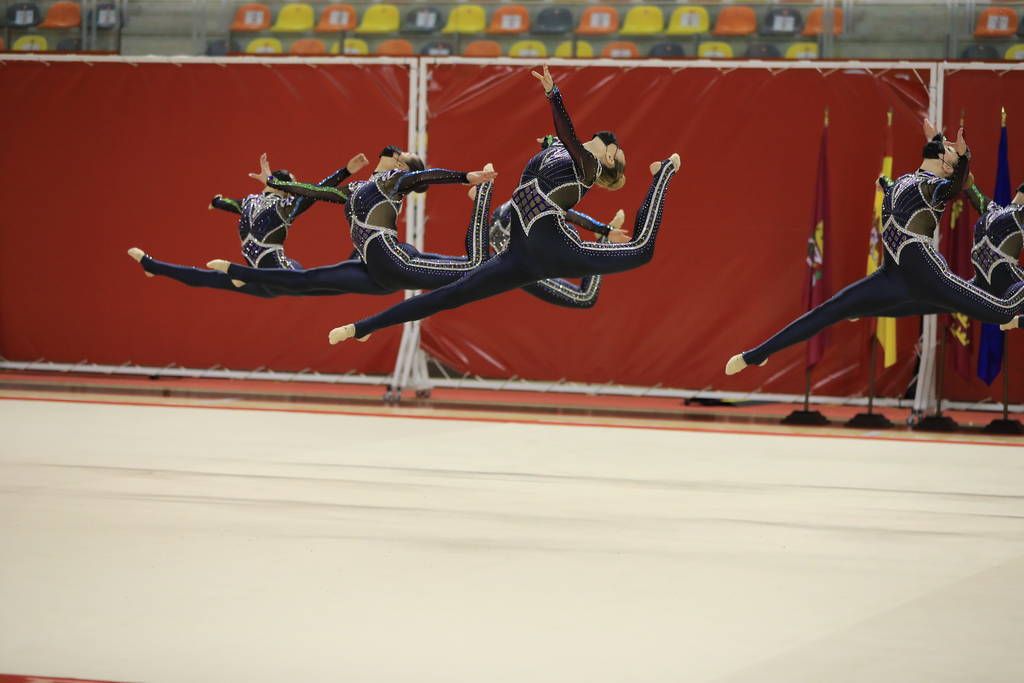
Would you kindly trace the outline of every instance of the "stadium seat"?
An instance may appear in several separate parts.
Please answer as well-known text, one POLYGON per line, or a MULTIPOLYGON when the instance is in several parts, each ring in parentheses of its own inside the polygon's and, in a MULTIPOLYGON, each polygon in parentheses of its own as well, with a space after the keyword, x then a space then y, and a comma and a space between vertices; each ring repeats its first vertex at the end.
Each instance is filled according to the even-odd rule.
POLYGON ((328 53, 326 45, 320 39, 314 38, 302 38, 297 40, 290 46, 289 53, 293 55, 305 55, 309 56, 324 55, 328 53))
POLYGON ((236 11, 233 23, 230 27, 230 31, 235 32, 258 32, 268 30, 271 24, 271 12, 267 5, 260 3, 249 3, 239 7, 236 11))
POLYGON ((819 53, 818 44, 813 42, 798 42, 790 45, 785 52, 785 59, 818 59, 819 53))
POLYGON ((584 35, 603 35, 615 33, 619 28, 619 15, 615 8, 603 5, 599 5, 586 8, 580 18, 577 33, 584 35))
POLYGON ((989 7, 979 13, 974 33, 975 37, 985 38, 992 37, 1005 37, 1014 35, 1018 28, 1018 18, 1016 13, 1013 9, 1001 7, 989 7))
POLYGON ((268 37, 254 39, 247 44, 245 51, 248 54, 283 54, 283 47, 281 41, 276 38, 268 37))
POLYGON ((793 8, 784 7, 782 8, 773 8, 765 14, 761 25, 760 34, 764 36, 796 36, 803 28, 803 20, 799 11, 793 8))
POLYGON ((492 40, 475 40, 466 45, 463 52, 463 56, 476 57, 500 57, 502 53, 501 45, 497 42, 492 40))
POLYGON ((594 56, 593 46, 589 42, 580 40, 576 41, 567 40, 560 43, 556 48, 554 56, 562 58, 590 58, 594 56))
POLYGON ((355 33, 366 34, 381 34, 394 33, 399 30, 400 19, 399 10, 395 5, 387 4, 375 4, 367 7, 357 28, 355 33))
MULTIPOLYGON (((818 36, 823 32, 824 16, 824 8, 816 7, 808 13, 802 35, 807 36, 818 36)), ((843 13, 841 8, 835 8, 833 11, 833 35, 838 35, 842 33, 843 17, 843 13)))
POLYGON ((447 22, 442 32, 448 34, 478 34, 484 32, 486 25, 486 12, 482 6, 473 4, 463 4, 454 6, 449 14, 447 22))
POLYGON ((709 14, 705 8, 697 6, 683 6, 675 9, 670 18, 665 33, 669 35, 695 35, 709 32, 710 26, 709 14))
POLYGON ((687 56, 683 44, 671 42, 662 42, 656 44, 651 47, 648 56, 654 58, 661 58, 666 59, 681 58, 687 56))
POLYGON ((319 21, 315 29, 316 32, 345 32, 352 31, 356 26, 357 14, 355 8, 349 4, 334 3, 325 7, 321 13, 319 21))
POLYGON ((961 56, 962 59, 971 60, 979 60, 990 61, 999 60, 999 53, 993 46, 981 44, 973 44, 964 49, 961 56))
POLYGON ((6 13, 6 23, 8 27, 21 29, 33 27, 39 24, 42 20, 42 15, 38 6, 34 3, 17 3, 8 7, 6 13))
POLYGON ((271 30, 275 32, 289 32, 298 33, 311 31, 314 27, 315 21, 315 12, 311 5, 304 3, 287 3, 280 10, 276 21, 271 30))
POLYGON ((698 47, 698 57, 711 59, 724 58, 732 58, 734 55, 732 47, 728 43, 715 41, 702 42, 698 47))
POLYGON ((747 48, 744 56, 747 58, 760 59, 772 59, 781 58, 782 56, 779 50, 774 44, 752 43, 747 48))
POLYGON ((66 0, 60 0, 52 5, 49 9, 44 20, 38 27, 42 29, 66 29, 79 28, 81 25, 81 9, 79 3, 66 0))
POLYGON ((1016 44, 1005 50, 1004 59, 1008 61, 1019 61, 1024 60, 1024 44, 1016 44))
POLYGON ((745 6, 728 6, 721 9, 717 16, 715 25, 712 34, 718 36, 744 36, 753 34, 756 30, 756 14, 753 8, 745 6))
POLYGON ((453 45, 444 41, 434 41, 423 46, 420 51, 420 54, 426 56, 449 56, 455 54, 455 49, 453 45))
POLYGON ((439 9, 432 7, 418 7, 409 11, 406 15, 403 30, 408 33, 419 33, 423 34, 436 32, 442 25, 442 15, 439 9))
POLYGON ((44 36, 38 35, 24 35, 15 40, 12 46, 12 51, 17 52, 44 52, 48 50, 48 41, 44 36))
POLYGON ((80 37, 64 37, 59 40, 55 49, 58 52, 80 52, 82 49, 82 45, 80 37))
MULTIPOLYGON (((344 50, 343 54, 354 56, 361 56, 369 54, 369 48, 366 41, 358 38, 346 38, 344 41, 344 50)), ((335 41, 330 48, 330 54, 335 55, 342 53, 342 47, 340 41, 335 41)))
POLYGON ((221 39, 216 39, 208 42, 205 52, 206 56, 226 56, 229 52, 229 44, 227 40, 221 39))
POLYGON ((575 25, 571 11, 567 8, 563 7, 545 7, 538 12, 534 19, 532 30, 534 34, 565 34, 571 32, 575 25))
POLYGON ((509 53, 509 57, 536 58, 543 58, 547 56, 547 48, 543 42, 535 40, 525 40, 514 43, 510 48, 509 53))
POLYGON ((382 41, 376 46, 375 54, 385 56, 413 56, 415 53, 412 45, 408 40, 397 38, 399 39, 390 39, 382 41))
POLYGON ((100 4, 96 8, 95 26, 99 29, 108 30, 119 28, 121 24, 120 12, 114 2, 100 4))
POLYGON ((497 7, 492 16, 488 29, 488 33, 495 34, 519 34, 528 31, 530 26, 530 19, 527 7, 520 5, 503 5, 497 7))
POLYGON ((602 49, 601 56, 606 58, 631 59, 639 57, 639 50, 636 44, 630 41, 613 41, 606 44, 602 49))
POLYGON ((664 29, 664 18, 661 10, 658 6, 640 5, 629 9, 624 19, 622 27, 619 32, 620 35, 654 35, 662 33, 664 29))

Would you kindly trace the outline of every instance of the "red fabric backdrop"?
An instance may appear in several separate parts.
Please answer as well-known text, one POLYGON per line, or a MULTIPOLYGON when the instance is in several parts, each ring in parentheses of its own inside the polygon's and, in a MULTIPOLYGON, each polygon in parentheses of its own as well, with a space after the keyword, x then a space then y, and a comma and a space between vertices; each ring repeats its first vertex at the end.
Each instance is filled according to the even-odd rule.
MULTIPOLYGON (((980 188, 990 197, 994 192, 1000 127, 1000 107, 1007 109, 1010 170, 1012 188, 1024 181, 1024 73, 1016 72, 958 71, 947 75, 944 86, 944 119, 947 135, 953 136, 962 114, 965 119, 965 136, 972 151, 972 171, 980 188)), ((988 397, 998 401, 1002 399, 1002 375, 989 387, 976 377, 977 349, 980 342, 981 325, 975 321, 972 325, 972 353, 969 378, 960 376, 953 370, 952 355, 948 353, 944 392, 946 396, 967 400, 981 400, 988 397)), ((1009 356, 1011 400, 1016 403, 1024 401, 1024 333, 1016 332, 1006 335, 1005 351, 1009 356)), ((972 224, 978 216, 971 208, 970 213, 972 224)), ((959 273, 967 278, 973 273, 959 273)))
MULTIPOLYGON (((153 65, 7 62, 0 66, 0 127, 6 132, 0 155, 3 170, 0 269, 0 354, 7 358, 190 366, 295 370, 388 372, 393 368, 400 330, 389 330, 373 343, 331 348, 325 341, 329 328, 356 318, 398 298, 353 297, 262 300, 231 293, 190 288, 163 278, 146 279, 124 251, 137 245, 161 260, 197 265, 217 257, 240 260, 236 219, 222 212, 205 210, 212 195, 240 196, 259 189, 245 174, 256 170, 259 153, 267 151, 274 166, 292 169, 301 179, 319 179, 362 150, 372 157, 386 143, 404 144, 407 137, 408 69, 399 66, 307 65, 153 65)), ((287 252, 309 266, 346 259, 352 247, 338 206, 315 206, 296 223, 287 252)))
MULTIPOLYGON (((875 178, 880 170, 887 108, 894 108, 895 166, 902 172, 917 165, 923 138, 919 124, 927 109, 927 72, 891 71, 879 77, 862 71, 756 70, 587 68, 554 70, 580 135, 607 128, 617 132, 629 160, 627 187, 617 194, 594 189, 579 208, 606 221, 621 206, 632 220, 648 186, 647 163, 679 150, 684 165, 671 186, 654 262, 645 268, 606 278, 597 306, 584 312, 555 308, 518 291, 426 320, 423 337, 426 349, 457 369, 486 376, 742 390, 803 391, 803 344, 776 355, 769 364, 726 379, 721 370, 731 354, 753 346, 801 313, 806 245, 812 219, 818 145, 825 106, 830 110, 831 291, 865 275, 875 178)), ((493 160, 500 174, 494 199, 508 198, 538 137, 552 130, 551 117, 540 87, 524 67, 435 66, 429 88, 430 164, 475 167, 493 160)), ((834 327, 825 359, 815 371, 815 392, 848 395, 866 390, 870 323, 863 321, 834 327)), ((433 244, 457 250, 470 204, 461 191, 438 189, 429 194, 427 232, 433 244)), ((880 374, 879 389, 885 395, 902 395, 913 374, 920 321, 911 318, 900 323, 900 364, 880 374)))

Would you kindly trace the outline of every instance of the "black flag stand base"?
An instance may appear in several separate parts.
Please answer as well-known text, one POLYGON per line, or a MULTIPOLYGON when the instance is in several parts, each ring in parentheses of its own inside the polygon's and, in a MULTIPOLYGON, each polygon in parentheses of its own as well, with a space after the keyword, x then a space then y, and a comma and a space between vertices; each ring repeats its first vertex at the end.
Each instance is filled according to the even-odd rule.
POLYGON ((1020 421, 1016 419, 1009 419, 999 418, 991 422, 982 430, 984 433, 998 435, 1024 435, 1024 424, 1020 421))
POLYGON ((794 410, 781 421, 781 424, 787 425, 806 426, 821 426, 830 424, 829 420, 819 411, 809 409, 809 399, 811 384, 811 371, 808 367, 805 372, 805 394, 803 408, 799 410, 794 410))
POLYGON ((859 413, 845 423, 845 427, 864 429, 890 429, 895 425, 884 415, 873 412, 873 402, 875 394, 875 369, 877 344, 872 340, 871 347, 871 354, 869 370, 869 385, 868 408, 867 412, 859 413))
POLYGON ((1000 435, 1024 435, 1024 425, 1019 420, 1010 418, 1008 413, 1009 395, 1009 372, 1008 363, 1009 353, 1004 351, 1002 362, 1003 388, 1003 412, 1002 417, 992 421, 982 430, 984 433, 1000 435))

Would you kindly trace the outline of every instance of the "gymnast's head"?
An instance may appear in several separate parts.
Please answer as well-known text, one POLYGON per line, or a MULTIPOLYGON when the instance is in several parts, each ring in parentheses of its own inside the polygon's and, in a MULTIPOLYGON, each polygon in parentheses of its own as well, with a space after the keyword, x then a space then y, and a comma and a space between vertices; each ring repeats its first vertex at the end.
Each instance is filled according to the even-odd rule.
POLYGON ((378 171, 383 171, 395 169, 403 171, 421 171, 425 169, 425 164, 421 157, 415 153, 404 151, 400 148, 396 146, 389 145, 382 150, 380 154, 380 161, 377 168, 378 171))
POLYGON ((626 164, 624 152, 619 145, 616 136, 611 131, 598 131, 585 145, 588 149, 601 163, 595 184, 605 189, 613 191, 620 189, 624 186, 626 181, 625 170, 626 164))
MULTIPOLYGON (((271 172, 270 177, 280 182, 295 182, 295 176, 289 171, 285 169, 279 169, 271 172)), ((283 196, 287 196, 287 193, 279 189, 271 187, 268 185, 264 188, 264 192, 275 194, 283 196)))

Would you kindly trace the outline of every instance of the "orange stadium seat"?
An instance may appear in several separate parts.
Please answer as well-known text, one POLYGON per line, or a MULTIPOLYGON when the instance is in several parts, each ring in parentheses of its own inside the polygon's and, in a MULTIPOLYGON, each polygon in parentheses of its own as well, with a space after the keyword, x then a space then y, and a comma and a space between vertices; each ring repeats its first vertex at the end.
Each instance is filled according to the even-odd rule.
MULTIPOLYGON (((809 12, 806 18, 806 22, 802 34, 804 36, 818 36, 824 31, 824 9, 820 7, 816 7, 809 12)), ((841 8, 835 8, 833 11, 833 35, 838 35, 842 33, 843 17, 843 13, 841 8)))
POLYGON ((599 5, 586 8, 580 18, 577 33, 584 35, 597 35, 616 33, 619 27, 619 15, 615 8, 603 5, 599 5))
POLYGON ((412 45, 408 40, 398 38, 385 40, 379 43, 375 50, 375 55, 394 56, 410 56, 414 55, 414 50, 412 45))
POLYGON ((463 56, 478 57, 497 57, 501 56, 502 52, 501 46, 498 42, 491 40, 475 40, 466 45, 463 52, 463 56))
POLYGON ((306 55, 310 56, 319 55, 325 55, 328 53, 327 46, 320 40, 316 38, 301 38, 292 43, 288 52, 293 55, 306 55))
POLYGON ((260 3, 250 3, 240 6, 236 11, 234 20, 230 28, 231 32, 258 32, 268 30, 271 24, 271 11, 267 5, 260 3))
POLYGON ((81 25, 81 9, 79 3, 66 0, 60 0, 51 6, 39 28, 48 29, 64 29, 79 28, 81 25))
POLYGON ((1018 18, 1016 13, 1013 9, 1002 7, 991 7, 983 10, 978 16, 974 36, 979 37, 1005 37, 1014 35, 1018 27, 1018 18))
POLYGON ((352 5, 336 3, 326 6, 322 11, 317 25, 315 29, 316 32, 339 32, 352 31, 356 25, 357 16, 356 11, 352 5))
POLYGON ((602 49, 601 56, 607 58, 630 59, 639 57, 639 51, 637 45, 630 41, 613 41, 606 44, 602 49))
POLYGON ((712 34, 718 36, 744 36, 753 34, 756 30, 757 24, 757 17, 753 8, 745 6, 729 6, 722 9, 719 13, 712 34))
POLYGON ((487 32, 493 34, 518 34, 528 31, 530 27, 530 18, 526 7, 519 5, 506 5, 497 7, 493 14, 487 32))

